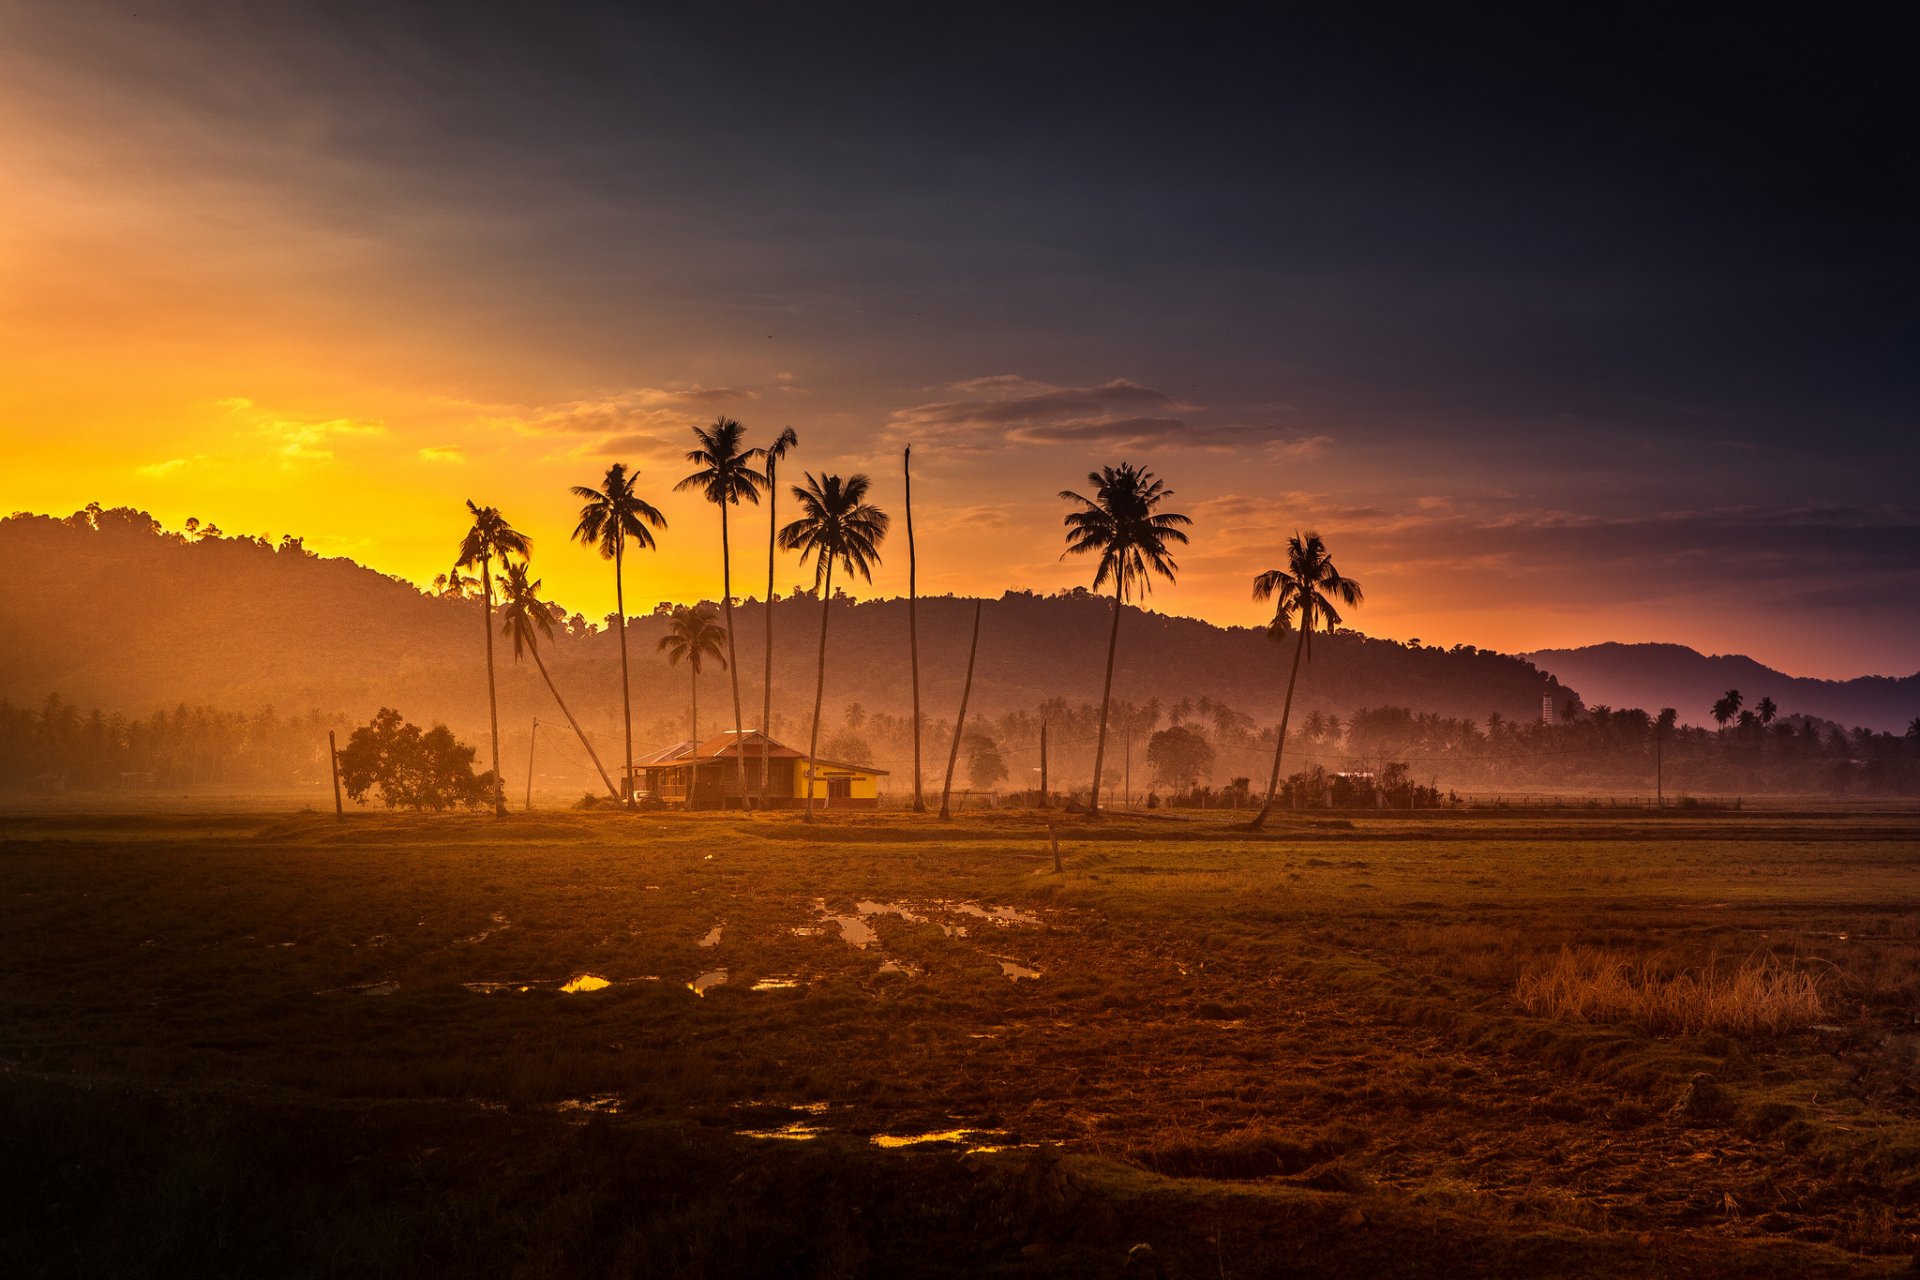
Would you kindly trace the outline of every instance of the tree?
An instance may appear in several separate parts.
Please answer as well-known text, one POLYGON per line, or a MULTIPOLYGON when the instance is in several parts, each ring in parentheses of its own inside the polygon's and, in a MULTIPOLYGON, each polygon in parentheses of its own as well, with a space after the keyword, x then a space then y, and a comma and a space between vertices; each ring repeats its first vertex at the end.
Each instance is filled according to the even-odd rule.
POLYGON ((503 585, 503 633, 511 638, 516 664, 524 651, 530 653, 549 690, 615 799, 620 797, 596 751, 561 696, 540 654, 538 642, 541 635, 551 638, 555 607, 538 599, 541 581, 528 579, 529 569, 527 562, 508 562, 503 585))
MULTIPOLYGON (((905 486, 905 507, 909 570, 908 618, 912 701, 913 787, 912 812, 924 813, 925 807, 922 788, 921 735, 922 727, 917 638, 917 559, 914 536, 911 495, 911 444, 905 447, 903 455, 903 474, 905 486)), ((947 787, 950 791, 952 768, 950 763, 947 787)), ((942 817, 946 817, 944 798, 942 817)))
POLYGON ((492 626, 493 605, 491 567, 493 560, 513 555, 524 557, 530 554, 531 540, 512 528, 498 509, 492 506, 481 508, 469 499, 467 503, 475 521, 461 544, 455 567, 480 567, 483 589, 483 628, 485 635, 492 756, 492 775, 496 816, 504 817, 506 813, 499 764, 499 737, 492 626))
POLYGON ((1907 728, 1905 736, 1911 739, 1920 740, 1920 716, 1916 716, 1910 723, 1907 728))
POLYGON ((746 807, 744 755, 740 738, 743 729, 733 626, 728 508, 743 501, 758 504, 758 490, 768 482, 751 464, 766 451, 744 447, 744 428, 735 420, 721 415, 709 428, 692 428, 699 445, 687 453, 686 459, 700 468, 677 484, 676 491, 697 489, 721 510, 723 573, 722 605, 724 614, 729 675, 735 719, 735 765, 742 807, 746 807))
POLYGON ((622 791, 629 809, 634 805, 632 790, 633 768, 629 666, 626 635, 623 582, 624 552, 628 541, 645 550, 657 546, 650 529, 666 529, 667 521, 663 514, 636 494, 633 484, 639 472, 629 472, 624 462, 609 466, 599 490, 586 486, 573 486, 571 493, 584 501, 573 536, 578 541, 598 549, 603 558, 613 560, 616 580, 616 614, 621 667, 625 771, 622 791))
POLYGON ((725 669, 728 664, 721 647, 724 632, 715 621, 711 610, 704 606, 688 607, 683 606, 674 611, 668 631, 658 642, 657 649, 667 653, 670 665, 677 666, 685 662, 690 668, 691 696, 690 737, 696 753, 699 745, 697 702, 698 679, 707 658, 712 657, 725 669))
POLYGON ((990 790, 995 784, 1009 777, 1009 771, 995 741, 989 736, 976 732, 967 736, 966 745, 968 776, 972 788, 976 790, 990 790))
POLYGON ((1722 729, 1735 718, 1742 705, 1742 697, 1738 689, 1731 689, 1713 704, 1712 715, 1722 729))
POLYGON ((1302 659, 1306 656, 1316 623, 1329 631, 1343 621, 1335 602, 1353 608, 1364 600, 1360 584, 1338 572, 1321 537, 1311 529, 1304 534, 1295 533, 1288 541, 1287 568, 1267 570, 1253 580, 1253 597, 1256 601, 1275 600, 1275 615, 1268 628, 1269 638, 1280 644, 1289 628, 1297 627, 1299 633, 1276 740, 1274 761, 1263 803, 1249 828, 1261 830, 1272 809, 1279 780, 1288 722, 1302 659))
POLYGON ((976 600, 972 632, 962 698, 955 724, 949 760, 944 782, 939 816, 942 821, 950 819, 950 799, 953 777, 960 749, 976 659, 983 601, 976 600))
POLYGON ((1764 696, 1754 709, 1758 720, 1762 726, 1771 726, 1778 714, 1778 707, 1769 696, 1764 696))
POLYGON ((790 491, 801 506, 801 515, 780 531, 778 542, 783 549, 799 552, 803 567, 812 558, 815 569, 815 589, 822 603, 822 613, 816 691, 807 768, 805 820, 812 822, 814 786, 826 664, 828 622, 833 604, 832 579, 836 563, 850 576, 856 573, 871 582, 871 566, 879 561, 878 548, 888 529, 890 519, 880 508, 865 501, 871 482, 865 474, 856 474, 843 480, 840 476, 805 474, 805 484, 792 486, 790 491))
POLYGON ((1095 491, 1092 498, 1064 489, 1059 498, 1079 505, 1065 517, 1067 552, 1072 555, 1098 553, 1098 564, 1092 585, 1095 591, 1111 580, 1115 593, 1088 816, 1098 816, 1119 624, 1130 591, 1150 592, 1153 573, 1174 582, 1178 568, 1169 551, 1169 544, 1186 544, 1189 540, 1183 528, 1193 522, 1183 514, 1157 512, 1158 505, 1173 494, 1148 470, 1125 463, 1087 475, 1095 491))
POLYGON ((1201 733, 1185 725, 1178 725, 1153 733, 1147 747, 1147 759, 1157 781, 1177 791, 1190 791, 1202 776, 1210 771, 1214 757, 1214 749, 1201 733))
POLYGON ((442 811, 457 806, 479 809, 498 791, 496 774, 473 775, 474 747, 459 743, 445 725, 438 725, 424 733, 391 708, 383 708, 368 725, 355 729, 337 755, 341 783, 354 802, 364 804, 369 791, 376 789, 388 809, 401 807, 442 811))
POLYGON ((771 687, 773 668, 773 616, 774 582, 777 539, 777 498, 776 479, 777 465, 797 443, 797 433, 789 426, 784 428, 764 453, 769 522, 768 584, 766 597, 763 690, 763 714, 760 726, 762 736, 761 749, 760 804, 764 810, 769 802, 771 707, 771 687))

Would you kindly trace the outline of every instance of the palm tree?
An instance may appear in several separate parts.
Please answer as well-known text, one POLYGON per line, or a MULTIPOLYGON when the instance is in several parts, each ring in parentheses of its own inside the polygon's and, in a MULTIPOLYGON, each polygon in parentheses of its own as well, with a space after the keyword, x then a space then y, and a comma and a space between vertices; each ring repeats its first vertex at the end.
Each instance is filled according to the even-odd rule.
POLYGON ((1723 730, 1729 721, 1733 720, 1742 706, 1742 696, 1737 689, 1729 689, 1712 707, 1712 716, 1723 730))
POLYGON ((559 693, 540 655, 538 640, 541 635, 551 638, 555 606, 539 600, 540 580, 528 580, 529 567, 526 562, 507 562, 503 585, 503 633, 512 639, 515 662, 519 661, 523 651, 530 652, 543 679, 615 799, 620 796, 591 743, 559 693))
POLYGON ((1764 696, 1755 708, 1758 719, 1762 726, 1770 726, 1778 715, 1778 707, 1769 696, 1764 696))
MULTIPOLYGON (((728 665, 735 716, 736 749, 743 728, 735 652, 730 571, 730 550, 727 508, 744 501, 758 504, 758 490, 767 483, 766 478, 750 464, 766 451, 743 448, 744 428, 736 420, 720 415, 710 428, 692 428, 700 446, 686 454, 687 460, 700 468, 675 485, 676 491, 696 488, 720 508, 723 558, 723 611, 725 616, 728 665)), ((747 806, 743 751, 735 750, 737 781, 743 809, 747 806)))
POLYGON ((802 508, 801 516, 779 531, 779 545, 786 550, 799 552, 802 565, 811 557, 815 565, 815 582, 823 607, 817 672, 816 695, 808 758, 805 821, 812 822, 818 739, 823 698, 828 621, 832 602, 832 577, 836 562, 847 572, 871 581, 871 566, 879 561, 878 548, 890 524, 888 515, 865 500, 870 488, 870 479, 862 473, 846 478, 824 474, 818 479, 806 472, 804 485, 793 485, 790 490, 802 508))
POLYGON ((1906 731, 1905 736, 1912 739, 1920 740, 1920 716, 1916 716, 1910 723, 1906 731))
POLYGON ((1275 746, 1275 755, 1263 805, 1248 827, 1259 831, 1271 812, 1278 783, 1290 711, 1302 659, 1307 652, 1316 622, 1329 631, 1343 620, 1334 603, 1351 607, 1359 605, 1364 597, 1358 582, 1339 574, 1321 537, 1312 530, 1289 538, 1286 569, 1271 569, 1255 577, 1252 594, 1256 602, 1275 598, 1276 611, 1267 633, 1277 644, 1296 624, 1299 634, 1275 746))
MULTIPOLYGON (((913 528, 911 496, 911 444, 904 448, 903 465, 907 541, 909 560, 909 632, 913 722, 912 727, 914 770, 912 811, 924 814, 925 807, 922 790, 921 733, 922 726, 917 641, 917 559, 913 528)), ((946 818, 946 801, 943 795, 941 818, 946 818)), ((952 765, 950 761, 947 786, 950 791, 952 765)))
POLYGON ((573 537, 586 545, 597 547, 603 557, 614 561, 616 581, 616 613, 621 664, 626 805, 633 807, 632 787, 633 768, 630 685, 624 609, 623 574, 624 549, 629 541, 645 550, 657 546, 649 527, 663 530, 668 524, 662 513, 639 497, 632 486, 638 471, 629 472, 624 462, 610 466, 599 489, 576 485, 570 492, 584 501, 573 537))
POLYGON ((764 811, 769 802, 770 742, 771 720, 771 684, 773 664, 773 608, 775 561, 777 538, 777 500, 776 477, 777 465, 797 443, 797 433, 788 425, 764 452, 769 514, 768 588, 765 600, 766 630, 764 662, 760 792, 760 806, 764 811))
POLYGON ((945 777, 939 813, 940 820, 947 821, 950 817, 950 800, 951 788, 964 728, 975 664, 983 602, 976 599, 976 605, 966 673, 961 702, 955 723, 949 760, 945 777))
POLYGON ((697 702, 698 678, 703 669, 705 660, 710 657, 719 662, 723 669, 729 666, 720 646, 724 634, 709 608, 702 606, 690 607, 683 606, 675 609, 667 632, 658 642, 656 649, 667 652, 670 664, 676 666, 684 662, 691 668, 691 738, 696 754, 699 744, 697 702))
POLYGON ((499 760, 499 736, 491 618, 493 610, 491 563, 496 556, 504 560, 509 554, 524 557, 530 554, 532 540, 510 527, 497 507, 479 507, 470 499, 466 502, 475 521, 461 543, 456 567, 480 566, 483 589, 483 628, 485 632, 495 808, 497 817, 505 817, 504 793, 499 760))
POLYGON ((1184 514, 1155 512, 1159 504, 1173 494, 1148 470, 1125 463, 1087 476, 1096 491, 1092 499, 1066 489, 1059 496, 1080 506, 1065 517, 1068 554, 1098 553, 1099 559, 1093 585, 1095 592, 1110 579, 1114 584, 1115 598, 1088 816, 1098 817, 1119 621, 1131 589, 1150 593, 1153 572, 1173 582, 1179 568, 1168 551, 1168 543, 1186 544, 1189 540, 1182 528, 1192 523, 1184 514))

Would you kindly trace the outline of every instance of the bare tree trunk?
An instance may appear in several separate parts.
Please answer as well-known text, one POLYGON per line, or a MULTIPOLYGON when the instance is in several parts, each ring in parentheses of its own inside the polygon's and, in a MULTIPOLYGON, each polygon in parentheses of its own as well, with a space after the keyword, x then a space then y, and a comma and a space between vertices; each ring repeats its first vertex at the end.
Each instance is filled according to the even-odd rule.
POLYGON ((1116 582, 1116 594, 1103 693, 1094 767, 1093 786, 1090 794, 1089 817, 1099 817, 1099 798, 1110 707, 1118 628, 1124 604, 1124 569, 1122 575, 1116 582))
POLYGON ((497 818, 505 818, 506 812, 499 756, 499 736, 494 663, 494 649, 491 623, 492 603, 490 568, 490 556, 482 556, 483 580, 483 622, 486 638, 486 646, 495 809, 497 818))
POLYGON ((775 572, 777 519, 775 513, 777 494, 775 474, 777 463, 769 456, 767 467, 769 518, 769 544, 767 590, 765 601, 765 640, 762 723, 759 727, 762 736, 760 786, 760 807, 764 810, 769 807, 770 787, 769 779, 770 759, 771 684, 773 668, 773 604, 775 572))
POLYGON ((742 810, 747 809, 744 753, 740 745, 742 726, 741 702, 739 690, 737 660, 735 650, 730 577, 730 549, 728 529, 727 504, 721 503, 723 546, 723 608, 726 622, 728 647, 728 667, 735 718, 734 756, 736 767, 736 781, 742 810))
POLYGON ((614 786, 591 743, 559 693, 536 647, 532 651, 537 667, 560 708, 578 737, 614 798, 619 799, 619 792, 614 786))
POLYGON ((1048 723, 1043 719, 1040 731, 1039 747, 1040 761, 1040 795, 1039 808, 1051 808, 1048 771, 1048 723))
POLYGON ((832 562, 829 558, 824 580, 822 602, 823 610, 819 648, 815 706, 811 732, 806 783, 805 821, 812 822, 817 764, 817 748, 823 700, 827 629, 831 605, 832 562))
POLYGON ((1307 641, 1307 631, 1311 624, 1311 618, 1303 608, 1302 622, 1277 737, 1274 760, 1266 793, 1261 809, 1248 825, 1250 830, 1261 830, 1271 811, 1280 775, 1282 755, 1301 658, 1307 641))
POLYGON ((951 788, 961 743, 974 669, 983 601, 976 600, 976 607, 969 652, 969 656, 961 703, 955 724, 939 814, 940 820, 948 820, 951 788))
MULTIPOLYGON (((913 813, 924 813, 925 809, 922 787, 921 735, 922 729, 917 642, 917 561, 913 528, 910 467, 911 445, 907 445, 903 457, 905 481, 906 524, 909 553, 909 628, 913 715, 913 746, 914 758, 913 813)), ((946 817, 946 801, 943 795, 942 817, 946 817)))
POLYGON ((633 763, 631 732, 631 702, 623 589, 623 536, 619 533, 616 520, 615 560, 616 570, 616 596, 617 624, 622 676, 625 770, 622 787, 616 798, 623 798, 627 807, 631 809, 634 803, 632 791, 633 763))

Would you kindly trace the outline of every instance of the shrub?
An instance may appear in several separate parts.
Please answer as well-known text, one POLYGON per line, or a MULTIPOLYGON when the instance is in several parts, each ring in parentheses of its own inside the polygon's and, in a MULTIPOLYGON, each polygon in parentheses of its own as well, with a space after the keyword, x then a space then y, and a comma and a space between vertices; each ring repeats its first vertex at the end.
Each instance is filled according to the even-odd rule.
POLYGON ((455 807, 477 808, 487 803, 492 790, 492 774, 474 775, 475 748, 458 742, 447 727, 439 724, 424 733, 391 708, 383 708, 369 724, 355 730, 338 754, 339 777, 349 797, 364 805, 368 791, 377 790, 386 806, 441 811, 455 807))
POLYGON ((1653 1033, 1682 1034, 1713 1032, 1742 1035, 1777 1034, 1821 1020, 1825 1013, 1815 974, 1788 965, 1771 956, 1748 961, 1728 973, 1711 964, 1698 971, 1670 972, 1656 960, 1636 962, 1611 951, 1584 947, 1562 949, 1549 963, 1527 966, 1516 983, 1515 996, 1527 1012, 1584 1021, 1637 1023, 1653 1033))

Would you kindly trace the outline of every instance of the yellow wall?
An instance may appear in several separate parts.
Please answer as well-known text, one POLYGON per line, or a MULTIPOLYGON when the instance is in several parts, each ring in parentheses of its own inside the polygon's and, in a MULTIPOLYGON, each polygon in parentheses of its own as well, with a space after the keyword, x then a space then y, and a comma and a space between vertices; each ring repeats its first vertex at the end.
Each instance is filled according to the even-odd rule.
MULTIPOLYGON (((850 777, 852 799, 861 800, 878 799, 878 774, 854 771, 850 777)), ((812 781, 811 785, 816 803, 826 801, 828 777, 823 776, 812 781)), ((805 760, 797 762, 796 776, 804 782, 805 760)), ((807 792, 803 789, 798 793, 803 800, 807 792)))

